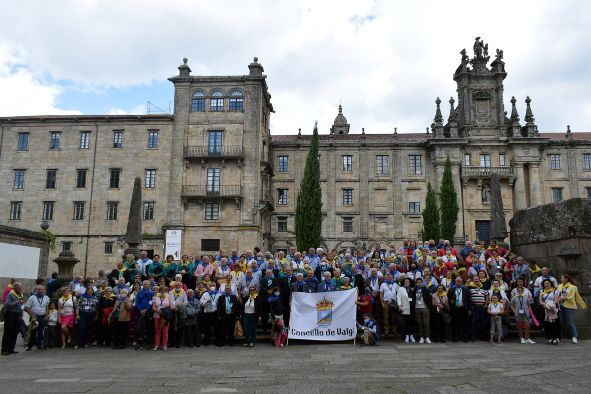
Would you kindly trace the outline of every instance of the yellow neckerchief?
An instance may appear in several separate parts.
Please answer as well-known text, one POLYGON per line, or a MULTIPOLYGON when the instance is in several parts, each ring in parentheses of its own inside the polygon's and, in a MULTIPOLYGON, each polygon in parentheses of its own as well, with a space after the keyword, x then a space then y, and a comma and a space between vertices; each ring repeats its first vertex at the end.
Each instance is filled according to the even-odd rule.
POLYGON ((168 261, 164 261, 163 266, 165 268, 167 267, 172 263, 168 261))
POLYGON ((210 283, 211 285, 211 280, 203 280, 202 282, 206 287, 206 289, 209 288, 210 283))
POLYGON ((14 295, 17 299, 18 300, 19 300, 23 299, 24 295, 21 293, 19 294, 14 291, 16 290, 11 290, 9 294, 10 294, 14 295))
POLYGON ((179 291, 177 291, 176 287, 173 291, 173 296, 174 294, 175 298, 177 298, 183 294, 184 292, 185 291, 181 288, 177 290, 179 291))
POLYGON ((249 299, 252 299, 254 301, 258 296, 258 294, 255 290, 254 294, 255 295, 253 295, 249 293, 249 299))
POLYGON ((112 292, 110 296, 106 296, 105 294, 104 298, 108 300, 112 300, 116 297, 112 294, 112 292))
POLYGON ((479 289, 483 287, 482 283, 479 283, 478 285, 474 282, 472 281, 468 283, 468 287, 474 287, 479 288, 479 289))
POLYGON ((440 291, 436 292, 436 295, 440 297, 448 295, 447 294, 444 289, 443 291, 439 292, 440 291))
POLYGON ((162 300, 168 296, 169 295, 165 292, 159 292, 158 295, 158 297, 162 300))
POLYGON ((121 272, 121 273, 126 271, 125 267, 121 267, 123 268, 117 268, 118 271, 121 272))
POLYGON ((201 296, 204 292, 205 294, 206 289, 197 289, 198 292, 201 296))
POLYGON ((542 295, 550 294, 551 293, 555 292, 555 288, 553 287, 549 288, 551 289, 544 290, 542 291, 542 295))
POLYGON ((63 301, 63 303, 67 302, 68 300, 72 298, 72 294, 71 293, 66 297, 63 296, 59 299, 63 301))
POLYGON ((533 273, 536 273, 541 271, 541 268, 537 265, 535 266, 536 268, 532 270, 530 267, 530 271, 533 273))
POLYGON ((350 285, 343 285, 339 288, 342 290, 348 290, 352 288, 352 286, 350 285))
POLYGON ((461 267, 457 269, 458 272, 463 271, 467 270, 466 269, 465 267, 461 267))

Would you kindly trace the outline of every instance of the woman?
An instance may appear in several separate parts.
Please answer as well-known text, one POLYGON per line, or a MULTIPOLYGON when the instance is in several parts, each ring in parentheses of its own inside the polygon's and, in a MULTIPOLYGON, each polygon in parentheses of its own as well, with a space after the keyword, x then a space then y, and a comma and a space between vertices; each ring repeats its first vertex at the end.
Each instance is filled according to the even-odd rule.
POLYGON ((167 290, 166 286, 160 286, 158 292, 154 297, 152 301, 152 306, 154 313, 155 335, 153 351, 157 351, 161 344, 164 351, 167 351, 169 323, 168 319, 172 318, 172 313, 171 308, 173 303, 167 290))
POLYGON ((436 291, 432 296, 432 317, 434 342, 439 342, 446 343, 446 332, 447 322, 452 320, 450 314, 446 288, 443 284, 439 284, 436 291))
POLYGON ((400 314, 401 322, 401 327, 402 335, 405 339, 406 344, 410 342, 416 343, 412 333, 411 306, 412 290, 412 281, 407 278, 403 278, 403 286, 399 288, 397 295, 397 301, 400 314))
POLYGON ((455 274, 454 272, 450 270, 451 271, 447 271, 445 277, 442 277, 441 280, 441 284, 447 289, 449 289, 455 282, 455 274))
POLYGON ((71 343, 72 335, 71 329, 74 327, 76 311, 76 298, 73 297, 68 287, 64 287, 62 290, 62 297, 58 301, 58 324, 60 325, 61 331, 62 349, 65 349, 67 344, 71 343))
POLYGON ((127 289, 123 289, 118 297, 111 314, 114 328, 113 329, 113 349, 124 349, 126 342, 126 334, 130 319, 130 313, 131 305, 129 299, 129 294, 127 289))
POLYGON ((587 306, 582 299, 579 294, 577 287, 572 283, 568 274, 563 274, 560 279, 560 284, 557 290, 559 296, 558 299, 560 306, 561 320, 569 326, 571 333, 573 343, 578 343, 578 335, 574 320, 574 312, 579 306, 583 309, 587 308, 587 306))
POLYGON ((136 308, 134 308, 135 302, 137 295, 141 289, 142 285, 141 283, 134 283, 132 290, 129 294, 129 303, 132 307, 130 310, 130 320, 128 324, 127 331, 127 338, 131 339, 134 347, 137 345, 136 336, 136 327, 135 327, 138 316, 138 312, 136 308))
POLYGON ((544 329, 548 344, 552 344, 556 345, 560 343, 560 322, 558 318, 558 296, 551 280, 549 279, 544 279, 542 283, 543 290, 539 293, 539 303, 544 312, 544 329))
POLYGON ((430 323, 431 295, 426 287, 423 286, 423 278, 417 278, 412 301, 411 300, 412 310, 413 308, 418 329, 418 333, 420 338, 419 343, 426 343, 430 345, 431 341, 429 337, 430 333, 430 323))
POLYGON ((105 346, 109 346, 111 341, 111 326, 109 320, 109 316, 112 311, 116 301, 116 298, 113 294, 112 287, 107 287, 104 292, 102 297, 99 299, 98 308, 98 316, 97 341, 97 345, 101 347, 105 346))
POLYGON ((258 318, 261 312, 261 300, 258 296, 257 290, 255 286, 250 286, 248 299, 244 303, 244 315, 243 319, 244 329, 244 336, 245 342, 242 347, 253 347, 256 340, 256 333, 258 318))
POLYGON ((93 286, 88 286, 83 294, 78 298, 78 309, 76 314, 77 324, 77 344, 74 349, 81 347, 87 348, 94 322, 95 321, 99 302, 98 298, 95 294, 93 286))

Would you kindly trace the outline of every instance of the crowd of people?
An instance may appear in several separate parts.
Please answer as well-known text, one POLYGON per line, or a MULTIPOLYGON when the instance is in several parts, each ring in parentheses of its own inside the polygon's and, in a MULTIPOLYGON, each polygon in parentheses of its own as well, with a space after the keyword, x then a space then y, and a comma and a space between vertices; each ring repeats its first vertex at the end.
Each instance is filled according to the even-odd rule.
POLYGON ((2 315, 5 321, 1 355, 16 353, 15 346, 19 333, 24 337, 26 350, 59 347, 85 348, 91 345, 120 349, 130 345, 138 349, 166 350, 170 347, 198 347, 202 345, 234 346, 236 336, 244 338, 242 346, 253 348, 259 327, 264 334, 270 332, 274 344, 289 325, 291 294, 295 292, 329 292, 357 289, 357 315, 359 334, 365 344, 375 346, 382 338, 393 337, 411 343, 484 340, 498 344, 506 338, 510 326, 515 326, 521 344, 534 344, 530 334, 531 325, 543 327, 548 344, 559 344, 562 338, 562 324, 567 327, 572 342, 577 343, 578 336, 573 316, 576 308, 587 308, 568 274, 560 275, 512 253, 508 248, 491 241, 489 246, 468 241, 460 248, 445 240, 420 242, 404 239, 402 245, 391 243, 384 250, 378 243, 369 252, 359 249, 327 252, 320 248, 299 252, 293 246, 288 252, 279 251, 275 256, 256 247, 243 253, 221 251, 214 255, 183 256, 179 262, 169 255, 163 262, 157 254, 150 259, 144 250, 138 260, 129 254, 110 272, 100 271, 96 278, 76 276, 70 283, 61 283, 55 272, 47 282, 39 278, 28 299, 21 284, 14 279, 4 291, 2 315), (23 310, 30 316, 29 324, 24 323, 23 310))

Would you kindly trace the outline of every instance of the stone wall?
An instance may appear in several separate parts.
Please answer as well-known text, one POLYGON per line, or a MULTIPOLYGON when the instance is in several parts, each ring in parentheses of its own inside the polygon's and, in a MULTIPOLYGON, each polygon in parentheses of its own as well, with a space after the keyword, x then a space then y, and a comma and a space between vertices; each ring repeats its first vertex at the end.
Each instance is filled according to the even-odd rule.
MULTIPOLYGON (((511 233, 511 249, 529 259, 535 259, 540 266, 549 266, 555 274, 568 273, 577 286, 581 295, 588 305, 591 301, 591 199, 576 198, 518 211, 510 221, 511 233)), ((583 334, 587 337, 591 337, 591 316, 588 309, 577 313, 577 324, 583 334)))
MULTIPOLYGON (((8 226, 0 225, 0 243, 4 243, 38 248, 40 249, 38 275, 38 277, 47 278, 47 271, 49 251, 49 246, 43 234, 41 233, 8 226)), ((36 279, 24 278, 16 278, 23 283, 23 288, 26 293, 28 293, 34 284, 36 279)), ((10 280, 10 277, 0 277, 0 288, 4 289, 10 280)), ((6 256, 0 256, 0 259, 4 259, 6 256)), ((2 264, 7 263, 2 260, 2 264)))

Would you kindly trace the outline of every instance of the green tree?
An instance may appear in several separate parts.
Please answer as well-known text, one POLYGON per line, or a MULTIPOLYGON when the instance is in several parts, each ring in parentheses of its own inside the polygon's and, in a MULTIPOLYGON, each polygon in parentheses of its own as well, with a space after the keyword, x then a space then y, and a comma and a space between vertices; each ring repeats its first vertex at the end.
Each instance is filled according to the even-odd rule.
POLYGON ((451 168, 451 162, 449 156, 447 156, 440 188, 439 198, 440 196, 441 225, 441 237, 453 243, 456 230, 456 226, 459 210, 459 205, 457 199, 457 194, 454 187, 453 182, 451 168))
POLYGON ((317 248, 320 244, 321 240, 322 212, 322 196, 320 184, 320 169, 318 157, 318 130, 316 124, 314 128, 311 144, 307 157, 303 175, 297 199, 295 222, 296 242, 298 250, 307 250, 311 247, 317 248))
POLYGON ((440 213, 437 204, 437 198, 436 193, 429 182, 428 184, 425 207, 422 213, 422 238, 424 242, 432 239, 437 241, 440 236, 440 213))

